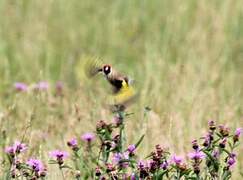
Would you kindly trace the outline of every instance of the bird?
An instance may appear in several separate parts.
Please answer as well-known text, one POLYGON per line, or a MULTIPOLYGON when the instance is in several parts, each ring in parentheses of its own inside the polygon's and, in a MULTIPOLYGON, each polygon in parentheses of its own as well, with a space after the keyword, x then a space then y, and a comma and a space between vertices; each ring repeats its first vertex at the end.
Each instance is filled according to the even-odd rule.
POLYGON ((111 101, 112 106, 119 110, 123 110, 134 100, 137 95, 137 93, 134 87, 132 79, 128 78, 129 77, 118 72, 114 69, 112 65, 103 63, 100 59, 96 58, 94 59, 90 59, 87 62, 85 66, 86 72, 87 77, 91 78, 97 75, 98 74, 103 74, 106 80, 108 81, 112 88, 112 92, 111 101))

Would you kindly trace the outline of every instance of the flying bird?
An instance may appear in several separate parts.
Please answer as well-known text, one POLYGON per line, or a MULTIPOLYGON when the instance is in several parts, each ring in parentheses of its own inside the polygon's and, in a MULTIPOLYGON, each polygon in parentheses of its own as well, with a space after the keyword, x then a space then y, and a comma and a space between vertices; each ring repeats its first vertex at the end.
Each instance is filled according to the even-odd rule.
POLYGON ((105 78, 109 83, 111 85, 113 94, 111 100, 112 98, 112 105, 117 108, 121 110, 125 109, 135 98, 137 94, 134 87, 131 79, 127 76, 122 74, 118 72, 109 64, 101 63, 103 62, 99 59, 90 59, 87 62, 85 67, 86 71, 86 75, 91 78, 97 75, 98 74, 102 74, 106 77, 105 78))

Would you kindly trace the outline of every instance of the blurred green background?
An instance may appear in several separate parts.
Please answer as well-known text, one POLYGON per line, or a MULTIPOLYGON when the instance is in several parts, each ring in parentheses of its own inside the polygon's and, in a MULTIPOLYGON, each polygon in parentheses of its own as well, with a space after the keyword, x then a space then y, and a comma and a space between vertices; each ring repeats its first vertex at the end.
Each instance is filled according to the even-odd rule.
MULTIPOLYGON (((128 123, 128 136, 132 142, 145 130, 147 134, 141 150, 144 154, 148 153, 154 145, 160 143, 170 147, 172 151, 182 153, 190 149, 190 141, 194 138, 199 138, 206 130, 208 120, 213 119, 220 123, 226 123, 233 129, 243 125, 243 16, 243 0, 204 0, 200 1, 190 0, 185 1, 177 0, 101 0, 97 1, 61 0, 0 0, 0 110, 2 114, 0 120, 1 130, 7 133, 6 143, 11 142, 19 136, 28 122, 28 118, 34 113, 35 118, 28 134, 33 147, 32 153, 39 155, 58 146, 62 147, 68 137, 79 134, 88 130, 94 130, 95 123, 99 118, 112 119, 99 100, 106 88, 98 82, 91 82, 78 78, 76 70, 77 65, 83 55, 89 55, 99 57, 136 80, 140 94, 140 99, 130 108, 135 114, 128 123), (31 84, 43 79, 53 84, 59 80, 65 83, 65 95, 61 102, 50 95, 37 98, 30 94, 17 94, 13 92, 13 85, 17 80, 31 84), (152 109, 145 121, 143 117, 143 109, 146 105, 152 109), (36 143, 36 133, 42 137, 44 131, 50 140, 40 140, 36 143), (80 109, 78 116, 74 109, 77 105, 80 109)), ((238 172, 243 164, 243 158, 240 154, 241 166, 238 162, 238 172)), ((239 177, 237 172, 235 176, 239 177)))

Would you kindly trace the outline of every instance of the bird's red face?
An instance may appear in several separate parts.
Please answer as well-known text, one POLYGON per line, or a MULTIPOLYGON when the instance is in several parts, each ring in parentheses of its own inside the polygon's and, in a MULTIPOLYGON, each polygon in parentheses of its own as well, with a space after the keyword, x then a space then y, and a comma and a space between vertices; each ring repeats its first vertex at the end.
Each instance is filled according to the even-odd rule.
POLYGON ((103 67, 103 71, 105 75, 107 75, 111 73, 111 66, 109 65, 104 65, 103 67))

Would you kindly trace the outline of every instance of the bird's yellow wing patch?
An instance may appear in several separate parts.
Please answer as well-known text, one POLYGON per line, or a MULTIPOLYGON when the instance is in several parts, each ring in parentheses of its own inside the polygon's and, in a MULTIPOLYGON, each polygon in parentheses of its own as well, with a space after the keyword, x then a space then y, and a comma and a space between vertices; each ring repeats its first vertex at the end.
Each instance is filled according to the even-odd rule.
POLYGON ((123 104, 129 101, 135 97, 136 93, 135 89, 133 89, 135 88, 129 85, 124 81, 123 82, 122 87, 119 92, 114 95, 113 98, 114 103, 112 104, 123 104))

